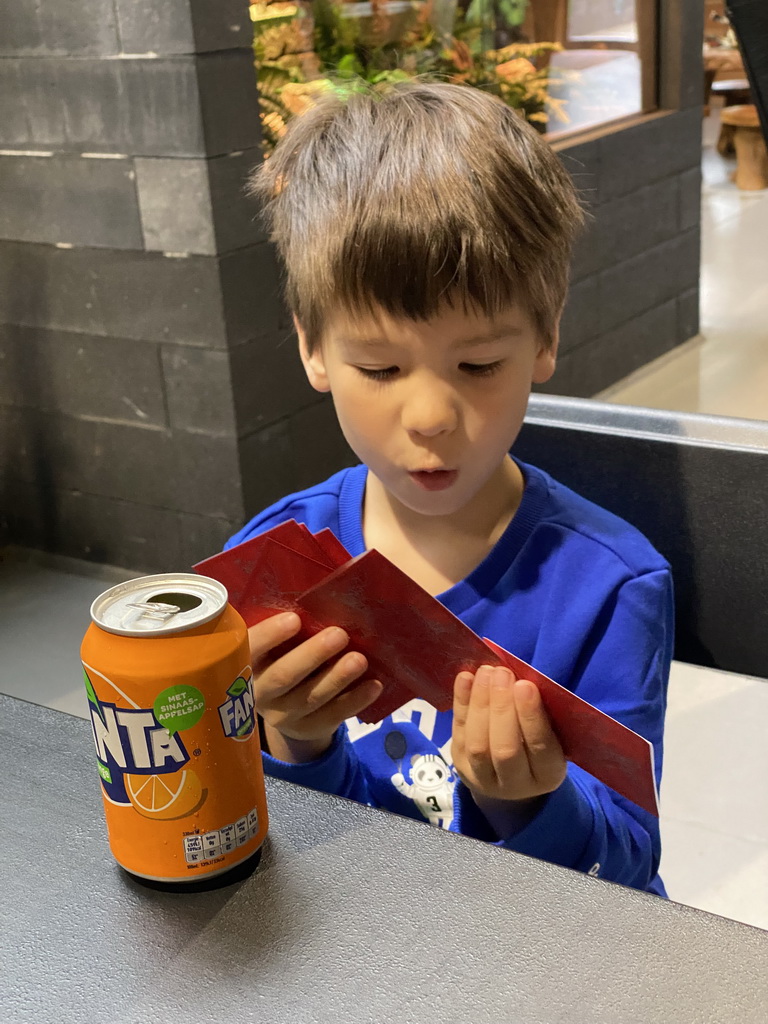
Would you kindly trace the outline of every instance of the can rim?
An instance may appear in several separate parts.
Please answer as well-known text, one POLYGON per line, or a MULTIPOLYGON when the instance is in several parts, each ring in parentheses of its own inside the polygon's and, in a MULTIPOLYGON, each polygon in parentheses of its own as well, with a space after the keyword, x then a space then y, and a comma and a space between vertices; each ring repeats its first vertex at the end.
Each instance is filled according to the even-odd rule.
POLYGON ((218 580, 197 573, 162 573, 141 576, 119 583, 98 595, 90 605, 90 617, 98 628, 115 635, 148 638, 179 634, 209 622, 221 615, 228 601, 228 592, 225 586, 218 580), (150 631, 125 628, 106 623, 103 618, 104 608, 120 597, 133 591, 139 583, 168 588, 172 586, 175 590, 198 597, 202 594, 214 600, 213 608, 195 618, 182 624, 172 622, 150 631), (194 589, 189 585, 194 584, 194 589))

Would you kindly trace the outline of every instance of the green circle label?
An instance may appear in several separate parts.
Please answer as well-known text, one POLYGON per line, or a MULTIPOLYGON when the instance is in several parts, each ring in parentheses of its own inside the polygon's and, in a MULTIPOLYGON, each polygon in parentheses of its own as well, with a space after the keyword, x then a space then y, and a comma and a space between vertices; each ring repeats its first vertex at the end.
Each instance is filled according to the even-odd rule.
POLYGON ((156 698, 153 707, 154 714, 157 721, 167 729, 170 735, 182 730, 188 729, 195 725, 201 718, 205 708, 205 700, 201 691, 195 687, 190 685, 181 684, 166 688, 156 698))

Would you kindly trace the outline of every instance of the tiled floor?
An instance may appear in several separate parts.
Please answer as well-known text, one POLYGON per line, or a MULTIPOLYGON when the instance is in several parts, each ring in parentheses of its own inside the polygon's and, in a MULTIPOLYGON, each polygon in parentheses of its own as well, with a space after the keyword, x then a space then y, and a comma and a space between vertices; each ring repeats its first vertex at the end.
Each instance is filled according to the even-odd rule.
MULTIPOLYGON (((671 678, 662 800, 663 876, 672 900, 768 929, 768 747, 763 739, 768 732, 768 683, 675 664, 671 678)), ((88 716, 78 656, 79 645, 88 623, 90 602, 110 584, 133 574, 112 569, 107 578, 83 574, 87 567, 74 561, 64 570, 5 556, 0 562, 0 691, 80 717, 88 716)))
POLYGON ((736 160, 721 158, 714 147, 719 129, 719 112, 716 108, 704 124, 702 223, 701 335, 594 397, 610 402, 673 410, 768 420, 768 191, 741 192, 730 179, 736 160))

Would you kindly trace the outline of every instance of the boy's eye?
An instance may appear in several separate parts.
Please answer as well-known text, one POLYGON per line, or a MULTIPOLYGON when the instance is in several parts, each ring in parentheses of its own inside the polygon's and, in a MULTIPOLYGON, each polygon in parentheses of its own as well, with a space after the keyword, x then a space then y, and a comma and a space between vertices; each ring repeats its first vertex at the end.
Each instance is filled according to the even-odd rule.
POLYGON ((357 369, 362 375, 371 380, 381 381, 385 381, 389 380, 397 374, 400 369, 396 366, 379 369, 375 369, 357 366, 357 369))
POLYGON ((500 360, 494 362, 483 364, 462 363, 459 368, 464 372, 474 376, 491 376, 500 370, 504 362, 500 360))

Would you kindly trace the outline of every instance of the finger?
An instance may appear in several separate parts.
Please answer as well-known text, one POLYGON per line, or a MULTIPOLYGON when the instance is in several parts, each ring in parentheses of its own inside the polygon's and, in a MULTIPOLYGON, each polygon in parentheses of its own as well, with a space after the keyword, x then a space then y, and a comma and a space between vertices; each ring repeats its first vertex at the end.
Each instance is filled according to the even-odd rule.
POLYGON ((367 679, 350 689, 345 691, 321 709, 306 717, 302 724, 307 727, 321 727, 326 724, 335 730, 344 721, 359 714, 377 699, 383 690, 383 684, 377 679, 367 679))
POLYGON ((251 661, 254 665, 259 661, 272 649, 289 639, 297 633, 301 626, 301 621, 298 615, 294 612, 272 615, 248 629, 248 633, 251 661))
POLYGON ((261 704, 273 702, 298 686, 324 666, 327 661, 340 653, 349 642, 349 638, 345 631, 337 627, 328 627, 280 657, 263 671, 259 684, 259 700, 261 704))
POLYGON ((472 685, 466 723, 464 727, 464 745, 465 755, 470 767, 478 782, 484 785, 495 784, 495 774, 490 757, 489 741, 490 685, 494 670, 492 666, 481 666, 476 673, 472 685))
POLYGON ((453 715, 454 738, 458 729, 462 730, 466 722, 472 686, 474 677, 471 672, 465 671, 459 673, 456 677, 454 684, 453 715))
POLYGON ((537 686, 529 680, 519 680, 514 688, 517 713, 531 774, 544 792, 551 792, 561 784, 567 771, 567 765, 560 743, 552 727, 537 686))
POLYGON ((520 727, 515 697, 516 685, 515 676, 507 669, 500 667, 494 670, 490 691, 489 742, 492 762, 497 779, 502 787, 508 787, 521 777, 529 775, 529 768, 520 727))
POLYGON ((341 657, 325 665, 275 703, 276 708, 280 710, 281 704, 292 706, 297 717, 308 717, 340 695, 365 673, 368 667, 368 661, 361 652, 347 652, 341 657))

